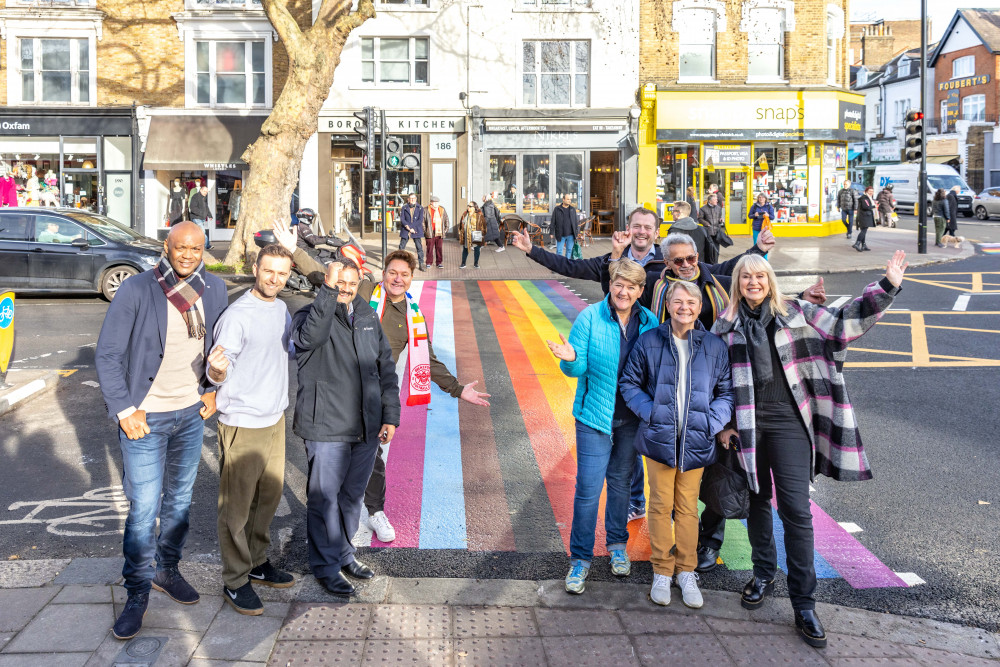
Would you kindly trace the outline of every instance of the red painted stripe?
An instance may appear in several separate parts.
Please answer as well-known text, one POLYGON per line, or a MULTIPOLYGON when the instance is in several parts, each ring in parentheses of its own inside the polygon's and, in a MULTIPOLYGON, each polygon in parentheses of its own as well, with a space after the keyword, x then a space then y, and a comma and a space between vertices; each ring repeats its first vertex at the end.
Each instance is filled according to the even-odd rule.
MULTIPOLYGON (((400 424, 391 444, 386 467, 386 497, 385 510, 396 530, 396 539, 391 543, 382 543, 373 534, 371 547, 418 547, 423 483, 424 454, 428 405, 406 406, 406 400, 409 394, 406 378, 400 378, 402 406, 400 424)), ((436 284, 429 281, 424 284, 420 298, 419 305, 427 323, 428 334, 432 337, 436 284)))
MULTIPOLYGON (((458 404, 468 548, 475 551, 514 551, 516 547, 497 450, 490 408, 477 406, 459 400, 458 404)), ((463 382, 480 381, 476 388, 489 394, 489 388, 484 387, 482 366, 465 285, 462 281, 452 281, 452 293, 457 377, 463 382)))

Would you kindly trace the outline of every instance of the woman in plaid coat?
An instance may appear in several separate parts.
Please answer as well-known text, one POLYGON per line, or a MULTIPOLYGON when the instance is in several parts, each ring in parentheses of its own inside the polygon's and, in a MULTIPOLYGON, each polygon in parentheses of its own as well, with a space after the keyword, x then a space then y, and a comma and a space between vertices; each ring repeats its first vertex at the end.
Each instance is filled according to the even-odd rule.
POLYGON ((773 269, 763 257, 748 254, 734 268, 730 305, 712 328, 729 346, 735 402, 735 425, 718 434, 719 443, 726 447, 734 435, 740 442, 740 461, 747 475, 752 495, 748 526, 755 572, 742 593, 742 607, 753 610, 772 592, 777 563, 770 502, 773 476, 779 517, 783 523, 790 599, 795 613, 795 623, 807 644, 824 648, 827 638, 815 611, 814 539, 808 487, 817 472, 845 482, 872 478, 841 371, 848 344, 861 336, 879 320, 898 294, 906 266, 904 253, 898 250, 889 261, 884 279, 867 286, 862 296, 836 309, 786 297, 779 291, 773 269))

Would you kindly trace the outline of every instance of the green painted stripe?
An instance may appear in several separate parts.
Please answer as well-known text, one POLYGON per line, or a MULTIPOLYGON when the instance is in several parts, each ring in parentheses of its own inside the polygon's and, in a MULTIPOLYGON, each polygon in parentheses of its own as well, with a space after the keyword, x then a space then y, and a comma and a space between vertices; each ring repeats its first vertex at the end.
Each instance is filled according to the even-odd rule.
MULTIPOLYGON (((747 528, 741 520, 727 520, 724 541, 720 551, 720 556, 725 566, 730 570, 749 570, 753 568, 751 557, 751 550, 747 528)), ((699 513, 704 510, 704 502, 698 501, 699 513)))
POLYGON ((550 322, 552 323, 556 330, 568 338, 572 324, 551 300, 541 292, 535 284, 531 281, 518 281, 518 283, 532 299, 550 322))

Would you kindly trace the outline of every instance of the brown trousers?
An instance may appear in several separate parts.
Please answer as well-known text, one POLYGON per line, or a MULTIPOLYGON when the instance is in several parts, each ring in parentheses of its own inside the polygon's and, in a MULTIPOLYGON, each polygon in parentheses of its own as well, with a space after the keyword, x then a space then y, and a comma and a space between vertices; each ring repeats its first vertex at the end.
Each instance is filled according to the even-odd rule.
POLYGON ((698 499, 703 468, 682 472, 646 457, 650 492, 647 504, 647 519, 651 548, 651 563, 655 573, 670 577, 681 572, 693 572, 697 564, 698 522, 698 499))
POLYGON ((223 566, 223 581, 232 591, 247 584, 249 571, 267 561, 266 552, 270 542, 270 525, 282 495, 284 476, 285 452, 285 421, 284 414, 274 426, 261 428, 241 428, 218 423, 218 435, 220 454, 220 480, 218 504, 218 536, 223 566))

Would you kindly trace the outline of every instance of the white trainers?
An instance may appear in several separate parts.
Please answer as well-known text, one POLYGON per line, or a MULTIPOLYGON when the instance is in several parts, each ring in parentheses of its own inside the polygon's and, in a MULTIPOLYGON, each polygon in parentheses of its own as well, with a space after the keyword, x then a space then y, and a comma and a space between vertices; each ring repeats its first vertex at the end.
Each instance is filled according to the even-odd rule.
POLYGON ((652 587, 649 595, 651 600, 658 605, 666 606, 670 604, 671 598, 671 577, 654 573, 652 587))
POLYGON ((682 593, 682 600, 685 606, 696 609, 703 607, 703 597, 698 587, 698 575, 694 572, 681 572, 677 574, 677 583, 682 593))
POLYGON ((395 538, 395 531, 388 519, 384 511, 380 511, 368 517, 367 525, 374 531, 378 540, 382 542, 392 542, 395 538))
POLYGON ((495 252, 499 253, 505 251, 505 246, 502 246, 495 250, 495 252))

